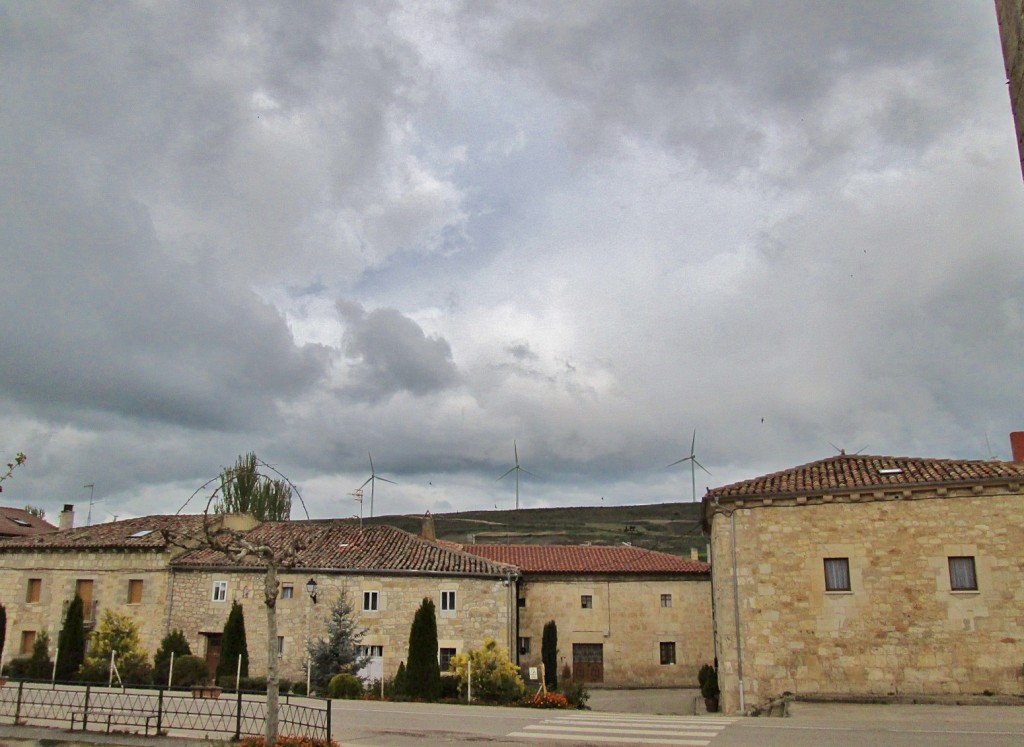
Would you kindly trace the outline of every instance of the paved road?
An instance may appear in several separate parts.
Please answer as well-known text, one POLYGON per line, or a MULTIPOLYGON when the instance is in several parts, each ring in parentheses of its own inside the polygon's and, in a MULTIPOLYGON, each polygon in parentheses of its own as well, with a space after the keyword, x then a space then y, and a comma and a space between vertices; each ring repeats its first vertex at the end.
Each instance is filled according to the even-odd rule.
POLYGON ((969 744, 973 747, 1022 747, 1024 743, 1024 707, 970 706, 898 706, 794 704, 791 719, 733 718, 714 716, 659 716, 631 713, 540 711, 531 709, 336 701, 333 711, 334 737, 346 747, 419 747, 424 744, 469 744, 482 743, 581 747, 585 745, 677 745, 683 747, 818 747, 831 744, 846 747, 884 747, 890 745, 913 747, 947 747, 969 744))

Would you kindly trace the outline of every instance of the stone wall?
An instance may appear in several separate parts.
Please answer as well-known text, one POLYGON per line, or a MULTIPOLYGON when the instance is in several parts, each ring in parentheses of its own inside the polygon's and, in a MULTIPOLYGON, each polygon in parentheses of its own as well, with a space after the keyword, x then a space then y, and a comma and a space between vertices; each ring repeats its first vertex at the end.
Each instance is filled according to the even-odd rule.
POLYGON ((1007 79, 1011 108, 1015 124, 1019 154, 1021 158, 1022 170, 1024 172, 1024 43, 1024 3, 1020 0, 996 0, 996 11, 1007 79))
POLYGON ((519 636, 530 638, 530 652, 519 657, 522 666, 540 666, 543 625, 553 618, 558 626, 559 677, 564 665, 573 666, 573 643, 603 644, 604 686, 687 686, 695 684, 700 665, 713 661, 713 651, 710 578, 705 577, 574 577, 540 576, 532 575, 520 582, 519 596, 525 599, 525 606, 519 608, 519 636), (660 645, 663 641, 675 643, 676 664, 661 665, 660 645), (592 607, 583 609, 580 598, 585 595, 591 597, 592 607), (662 606, 662 594, 670 595, 670 606, 662 606))
MULTIPOLYGON (((736 562, 745 704, 748 709, 784 693, 849 695, 977 693, 1024 694, 1024 494, 1003 488, 910 492, 900 496, 829 496, 764 505, 750 500, 735 511, 736 562), (974 556, 978 591, 951 591, 948 557, 974 556), (824 558, 848 558, 851 584, 849 592, 825 591, 824 558)), ((723 709, 730 713, 739 710, 739 692, 730 515, 717 512, 712 520, 712 552, 723 709)))
MULTIPOLYGON (((481 646, 485 637, 492 637, 507 647, 514 619, 514 603, 509 588, 500 580, 435 576, 349 575, 319 572, 313 575, 317 584, 318 601, 315 606, 304 588, 311 575, 283 572, 278 576, 281 585, 292 585, 293 597, 277 599, 277 634, 283 638, 283 653, 280 659, 280 677, 303 680, 306 641, 327 636, 326 629, 331 610, 343 591, 347 595, 358 624, 366 631, 361 644, 383 646, 383 670, 385 678, 393 677, 399 663, 407 658, 409 633, 414 614, 426 596, 435 602, 440 648, 456 648, 458 653, 481 646), (441 610, 441 591, 456 591, 456 611, 450 612, 441 610), (362 611, 363 592, 377 592, 378 611, 362 611)), ((183 629, 194 653, 205 656, 207 643, 206 633, 221 633, 233 600, 239 601, 244 611, 251 675, 262 675, 266 669, 267 620, 263 592, 263 576, 259 573, 177 570, 174 575, 171 627, 183 629), (213 601, 213 582, 228 581, 226 601, 213 601)))
POLYGON ((113 609, 130 617, 139 625, 141 644, 152 658, 164 634, 168 610, 167 588, 168 584, 167 555, 158 551, 131 552, 109 551, 53 551, 45 552, 19 551, 0 553, 0 601, 7 609, 7 630, 5 662, 21 654, 19 648, 23 631, 47 631, 51 639, 51 657, 61 629, 64 607, 73 598, 78 580, 91 580, 93 584, 93 599, 97 604, 97 622, 105 609, 113 609), (128 583, 132 578, 143 582, 141 603, 128 604, 128 583), (26 602, 29 579, 41 579, 39 602, 26 602))

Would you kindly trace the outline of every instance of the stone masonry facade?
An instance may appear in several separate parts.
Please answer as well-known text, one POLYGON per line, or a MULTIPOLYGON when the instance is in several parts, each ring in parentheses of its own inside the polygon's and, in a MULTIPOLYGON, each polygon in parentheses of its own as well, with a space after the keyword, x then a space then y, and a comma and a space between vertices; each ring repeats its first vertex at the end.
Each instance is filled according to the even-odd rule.
POLYGON ((856 493, 741 500, 714 507, 706 500, 705 509, 714 511, 711 522, 719 672, 724 711, 740 710, 735 605, 739 603, 739 645, 746 709, 786 693, 834 695, 984 693, 1024 695, 1024 496, 1017 481, 1003 484, 856 493), (976 574, 976 589, 952 589, 950 558, 970 558, 976 574), (848 563, 849 590, 826 591, 825 559, 848 563), (737 569, 734 587, 733 552, 737 569))
POLYGON ((693 686, 700 666, 713 661, 713 647, 710 581, 707 577, 666 576, 654 579, 627 575, 568 578, 530 574, 520 582, 519 637, 529 639, 529 651, 520 655, 520 664, 527 667, 540 665, 543 625, 554 619, 558 628, 559 678, 564 666, 573 667, 574 644, 602 645, 603 685, 611 687, 668 687, 693 686))
MULTIPOLYGON (((342 593, 346 594, 358 626, 365 631, 361 643, 365 646, 382 646, 383 677, 393 677, 399 663, 406 660, 411 622, 424 597, 432 599, 436 610, 439 648, 454 648, 459 653, 482 646, 484 637, 491 637, 507 647, 515 616, 508 588, 501 580, 451 576, 348 574, 324 572, 282 573, 278 576, 282 590, 291 588, 290 598, 281 593, 276 606, 278 635, 281 639, 280 677, 303 681, 306 641, 327 638, 326 626, 332 609, 342 593), (455 611, 441 610, 441 593, 455 591, 455 611), (304 587, 311 576, 317 582, 317 603, 313 602, 304 587), (364 592, 375 595, 377 610, 363 610, 364 592)), ((238 601, 243 607, 251 673, 266 672, 267 654, 267 624, 262 573, 254 572, 178 569, 173 576, 173 604, 169 627, 183 629, 195 654, 206 655, 209 633, 221 634, 233 601, 238 601), (225 600, 214 601, 214 582, 227 582, 225 600)))

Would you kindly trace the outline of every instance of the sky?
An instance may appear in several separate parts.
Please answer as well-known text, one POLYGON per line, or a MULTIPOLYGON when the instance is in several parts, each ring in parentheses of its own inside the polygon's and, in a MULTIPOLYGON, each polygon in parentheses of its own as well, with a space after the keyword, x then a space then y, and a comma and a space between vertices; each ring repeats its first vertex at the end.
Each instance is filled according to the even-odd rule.
POLYGON ((640 504, 692 500, 690 462, 666 466, 695 452, 697 492, 839 453, 977 459, 1010 457, 1008 432, 1024 429, 1021 383, 1024 379, 1024 190, 992 2, 509 1, 117 3, 0 1, 0 457, 29 456, 3 485, 3 504, 41 506, 54 522, 63 503, 75 504, 76 523, 205 509, 209 480, 250 450, 295 484, 301 498, 292 517, 350 517, 361 512, 353 493, 376 469, 375 515, 515 507, 515 453, 519 453, 521 507, 640 504))

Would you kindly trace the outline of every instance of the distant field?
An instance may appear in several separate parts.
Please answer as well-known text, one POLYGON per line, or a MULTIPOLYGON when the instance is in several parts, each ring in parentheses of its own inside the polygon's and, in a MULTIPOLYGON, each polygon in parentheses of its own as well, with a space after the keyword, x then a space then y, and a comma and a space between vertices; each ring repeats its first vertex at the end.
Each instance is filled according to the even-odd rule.
MULTIPOLYGON (((697 548, 701 559, 706 559, 707 538, 703 536, 700 524, 700 503, 666 503, 634 506, 624 506, 473 511, 433 515, 438 538, 459 543, 497 544, 506 543, 531 544, 581 544, 586 543, 608 545, 628 543, 641 547, 689 557, 691 548, 697 548)), ((420 533, 422 517, 417 515, 394 515, 364 519, 365 523, 393 525, 415 534, 420 533)))

